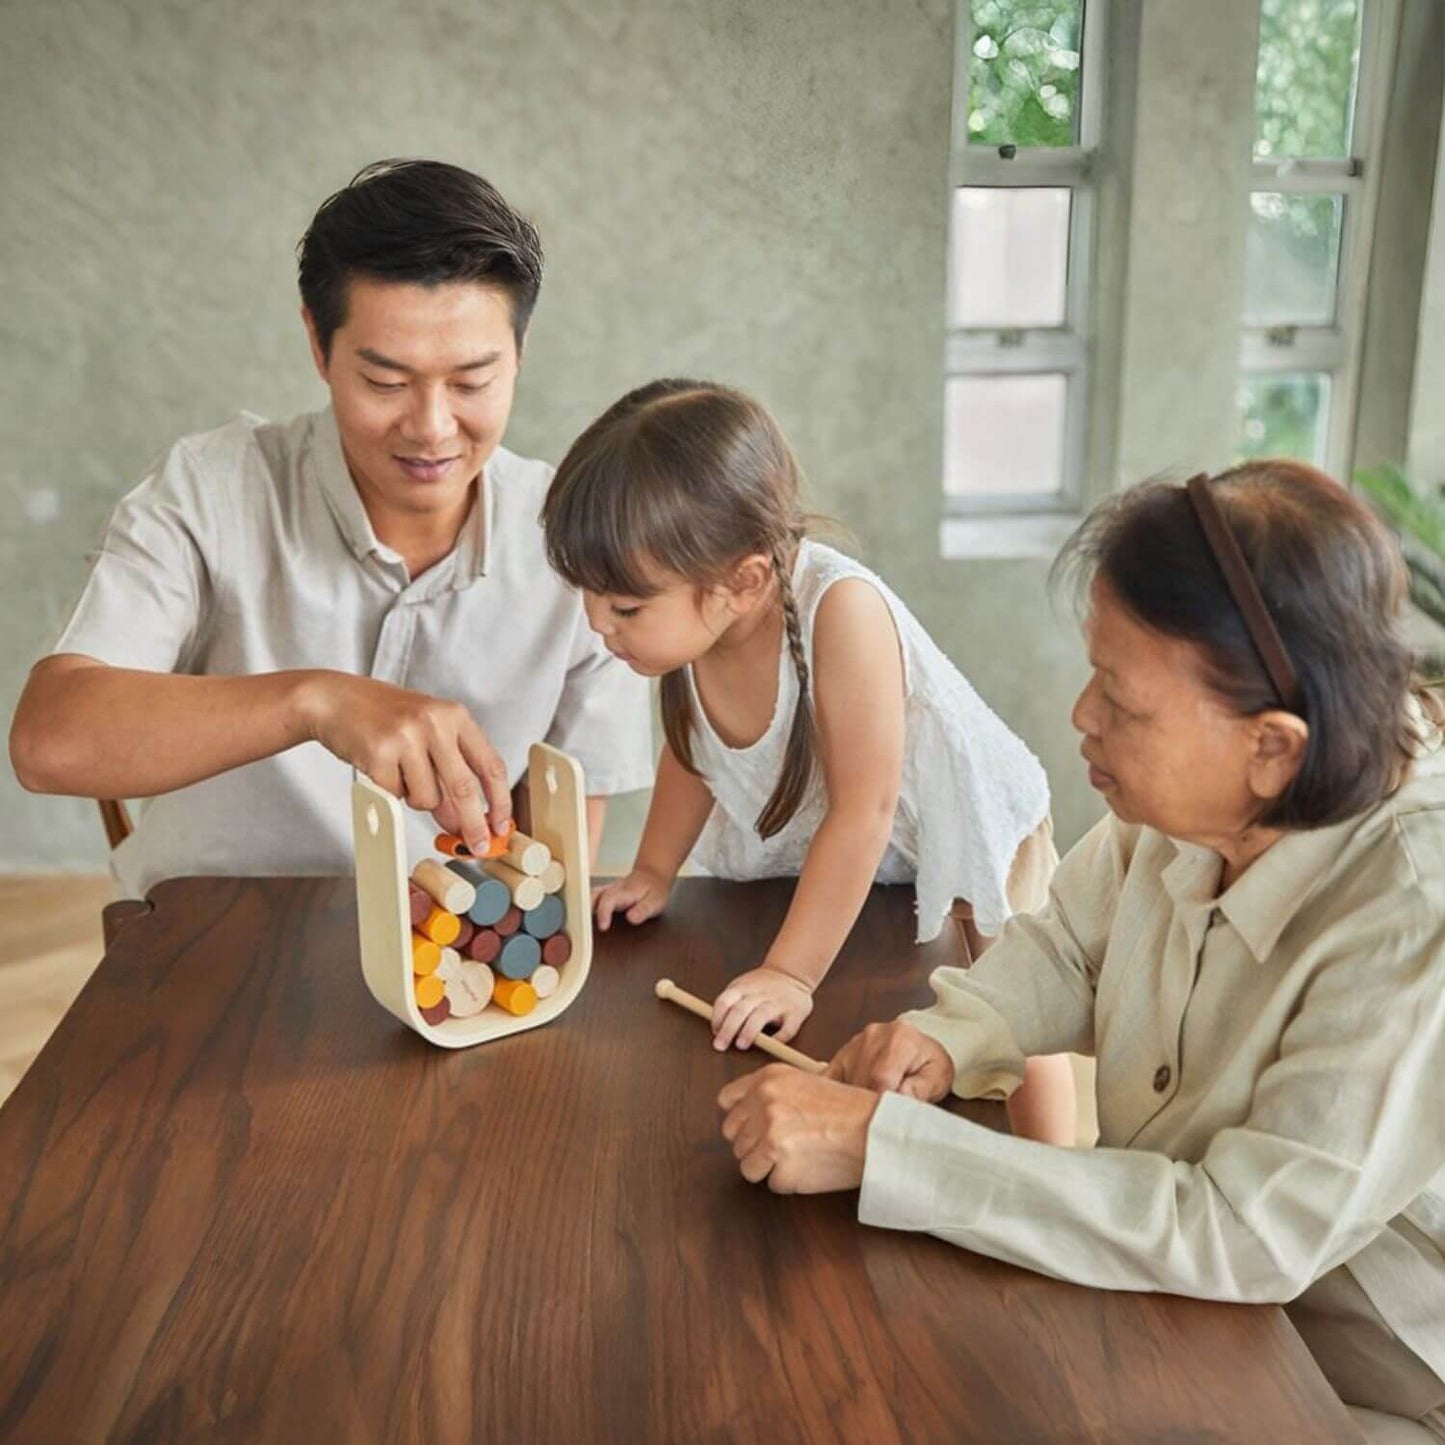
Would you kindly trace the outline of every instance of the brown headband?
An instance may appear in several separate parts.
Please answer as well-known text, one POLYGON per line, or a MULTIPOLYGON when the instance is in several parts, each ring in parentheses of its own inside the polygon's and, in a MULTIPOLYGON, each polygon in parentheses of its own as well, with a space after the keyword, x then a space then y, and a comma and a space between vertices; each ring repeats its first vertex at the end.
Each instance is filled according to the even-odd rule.
POLYGON ((1268 611, 1258 585, 1229 526, 1212 494, 1211 479, 1201 472, 1186 483, 1186 491, 1202 530, 1279 700, 1286 709, 1298 713, 1302 710, 1298 678, 1282 639, 1268 611))

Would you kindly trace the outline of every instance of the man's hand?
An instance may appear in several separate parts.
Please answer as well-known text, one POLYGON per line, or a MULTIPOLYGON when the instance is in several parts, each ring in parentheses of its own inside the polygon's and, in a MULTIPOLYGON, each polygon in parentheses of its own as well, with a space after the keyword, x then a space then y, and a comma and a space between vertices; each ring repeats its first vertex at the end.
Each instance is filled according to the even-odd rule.
POLYGON ((773 1064, 729 1083, 719 1094, 718 1103, 724 1114, 721 1131, 732 1147, 744 1177, 754 1183, 766 1180, 770 1189, 778 1193, 818 1193, 858 1188, 862 1181, 869 1124, 879 1101, 877 1094, 802 1072, 787 1065, 773 1064))
POLYGON ((894 1091, 930 1103, 946 1097, 953 1084, 955 1072, 952 1060, 942 1045, 910 1024, 896 1021, 869 1025, 839 1050, 826 1070, 826 1077, 879 1092, 894 1091))
POLYGON ((374 680, 326 670, 309 678, 298 699, 308 735, 413 808, 435 814, 445 830, 457 832, 475 853, 484 853, 492 832, 511 818, 511 796, 505 764, 465 706, 374 680))

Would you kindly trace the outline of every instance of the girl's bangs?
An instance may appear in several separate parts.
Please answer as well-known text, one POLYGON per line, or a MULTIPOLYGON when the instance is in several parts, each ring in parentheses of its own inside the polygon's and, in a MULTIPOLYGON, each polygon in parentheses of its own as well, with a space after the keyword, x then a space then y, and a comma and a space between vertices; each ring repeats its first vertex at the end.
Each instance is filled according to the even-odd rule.
POLYGON ((657 549, 640 500, 644 489, 634 480, 608 475, 605 461, 588 467, 578 467, 554 484, 543 510, 547 557, 554 570, 568 583, 584 591, 643 599, 655 595, 660 587, 645 571, 645 562, 657 549))

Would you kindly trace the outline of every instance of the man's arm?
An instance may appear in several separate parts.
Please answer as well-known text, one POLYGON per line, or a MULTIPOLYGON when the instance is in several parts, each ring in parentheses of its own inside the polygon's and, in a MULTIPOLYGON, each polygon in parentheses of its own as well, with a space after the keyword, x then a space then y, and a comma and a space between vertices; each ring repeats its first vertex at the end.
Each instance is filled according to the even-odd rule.
POLYGON ((180 788, 314 740, 417 809, 430 812, 450 802, 469 845, 485 847, 488 815, 497 827, 512 815, 505 766, 465 707, 373 680, 320 669, 235 677, 198 677, 115 667, 75 653, 43 659, 31 673, 12 724, 9 752, 19 781, 29 790, 101 798, 150 797, 180 788))

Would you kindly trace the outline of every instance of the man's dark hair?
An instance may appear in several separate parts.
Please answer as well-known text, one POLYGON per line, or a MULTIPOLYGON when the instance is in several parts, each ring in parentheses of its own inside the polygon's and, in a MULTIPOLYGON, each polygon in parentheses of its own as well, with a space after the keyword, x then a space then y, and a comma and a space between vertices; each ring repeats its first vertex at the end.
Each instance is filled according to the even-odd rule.
POLYGON ((480 282, 504 292, 510 300, 516 341, 519 349, 538 296, 544 257, 536 228, 512 209, 488 181, 458 166, 429 160, 389 159, 369 164, 322 204, 297 248, 300 295, 313 320, 323 354, 329 356, 332 336, 345 323, 348 281, 357 276, 429 286, 452 282, 480 282))

